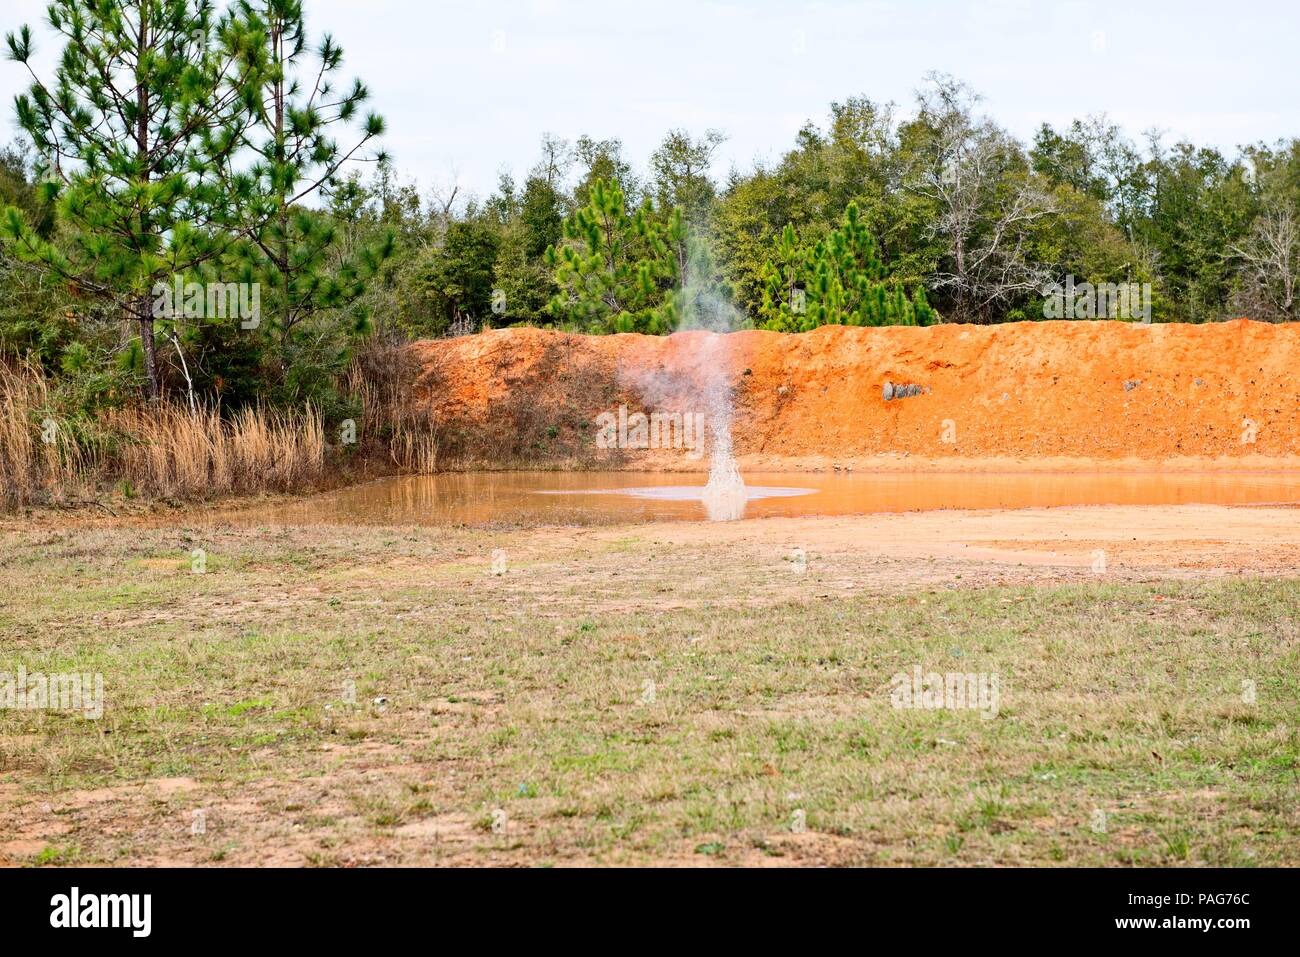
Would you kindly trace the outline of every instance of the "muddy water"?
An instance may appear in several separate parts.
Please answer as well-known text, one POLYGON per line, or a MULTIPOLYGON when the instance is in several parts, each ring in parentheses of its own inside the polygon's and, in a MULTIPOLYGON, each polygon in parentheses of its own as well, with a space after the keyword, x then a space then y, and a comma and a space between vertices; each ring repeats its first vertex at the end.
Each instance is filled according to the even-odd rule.
MULTIPOLYGON (((212 515, 214 519, 245 525, 306 524, 568 524, 589 525, 709 519, 701 497, 707 476, 625 472, 514 472, 449 474, 383 480, 291 503, 212 515)), ((749 473, 744 476, 748 493, 742 517, 836 515, 951 509, 1007 509, 1075 505, 1248 504, 1300 503, 1300 473, 1204 473, 954 474, 930 473, 896 474, 749 473)))

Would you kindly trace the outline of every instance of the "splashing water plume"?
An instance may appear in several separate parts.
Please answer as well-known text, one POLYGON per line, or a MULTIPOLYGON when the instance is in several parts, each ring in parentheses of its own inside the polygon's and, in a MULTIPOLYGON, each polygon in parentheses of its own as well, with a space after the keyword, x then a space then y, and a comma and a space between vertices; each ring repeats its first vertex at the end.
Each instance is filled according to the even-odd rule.
POLYGON ((709 519, 715 521, 731 521, 743 518, 747 497, 746 487, 734 458, 732 435, 733 402, 728 376, 731 342, 729 334, 734 328, 735 309, 711 292, 688 285, 684 291, 685 309, 681 329, 702 329, 708 333, 702 352, 702 396, 709 439, 710 467, 708 482, 702 494, 702 501, 709 519))
POLYGON ((712 280, 714 271, 704 243, 690 236, 683 266, 686 281, 680 290, 672 294, 679 318, 673 334, 690 333, 678 342, 685 347, 696 351, 689 372, 637 365, 619 370, 623 383, 637 391, 647 406, 678 406, 689 397, 688 417, 702 412, 703 426, 699 440, 710 457, 709 478, 701 496, 709 520, 728 521, 742 518, 749 495, 733 455, 733 399, 730 378, 732 341, 729 334, 740 327, 734 307, 718 294, 712 280))
POLYGON ((725 332, 711 332, 704 347, 703 363, 704 377, 702 384, 710 461, 709 479, 702 494, 702 501, 709 518, 714 521, 732 521, 743 517, 747 497, 745 485, 734 458, 732 439, 732 406, 730 390, 725 379, 729 341, 725 332))

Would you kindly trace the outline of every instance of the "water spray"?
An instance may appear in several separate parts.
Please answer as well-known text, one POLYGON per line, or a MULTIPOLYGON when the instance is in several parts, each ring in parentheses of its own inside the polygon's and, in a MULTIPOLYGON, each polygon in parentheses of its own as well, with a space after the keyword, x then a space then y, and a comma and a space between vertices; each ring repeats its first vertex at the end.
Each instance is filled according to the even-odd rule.
POLYGON ((743 517, 747 498, 746 487, 734 458, 732 429, 733 415, 733 399, 729 380, 731 341, 730 334, 735 328, 735 309, 711 291, 700 287, 690 280, 694 270, 690 270, 683 291, 683 317, 679 330, 698 329, 706 333, 702 353, 700 386, 709 438, 710 469, 708 481, 701 497, 710 521, 731 521, 743 517))

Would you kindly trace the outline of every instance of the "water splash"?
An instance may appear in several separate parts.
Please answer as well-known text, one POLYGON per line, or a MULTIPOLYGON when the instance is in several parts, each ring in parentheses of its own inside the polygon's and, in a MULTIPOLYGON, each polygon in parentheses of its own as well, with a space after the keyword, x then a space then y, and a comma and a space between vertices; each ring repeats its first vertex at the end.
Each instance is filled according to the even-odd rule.
POLYGON ((743 518, 748 497, 746 487, 733 458, 729 455, 722 457, 715 456, 711 463, 710 476, 702 496, 702 501, 709 519, 713 521, 732 521, 743 518))
POLYGON ((737 327, 735 309, 711 291, 688 281, 683 291, 684 308, 681 329, 698 329, 706 331, 701 352, 699 385, 709 439, 707 446, 710 457, 709 479, 701 497, 708 516, 713 521, 732 521, 743 517, 747 498, 745 484, 734 458, 732 426, 734 409, 730 378, 732 338, 729 334, 737 327))
POLYGON ((677 343, 693 353, 691 360, 670 371, 641 365, 619 368, 620 383, 637 391, 648 407, 681 408, 685 402, 687 416, 703 412, 704 428, 699 440, 710 457, 709 479, 701 497, 710 520, 727 521, 742 518, 747 500, 746 487, 736 463, 733 450, 732 343, 730 334, 743 326, 734 307, 719 295, 712 281, 714 270, 708 259, 706 245, 694 238, 689 241, 684 287, 674 294, 678 318, 674 333, 691 333, 677 343))

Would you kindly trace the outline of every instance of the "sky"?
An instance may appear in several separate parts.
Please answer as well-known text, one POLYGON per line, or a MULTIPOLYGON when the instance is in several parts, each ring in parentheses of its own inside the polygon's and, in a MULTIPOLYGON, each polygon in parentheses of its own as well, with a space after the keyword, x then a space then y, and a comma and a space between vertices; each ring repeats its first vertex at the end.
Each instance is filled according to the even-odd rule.
MULTIPOLYGON (((331 32, 345 50, 345 74, 362 77, 389 126, 385 143, 401 176, 426 190, 459 184, 462 193, 489 194, 503 171, 522 177, 537 159, 540 136, 619 138, 638 171, 669 129, 720 129, 729 139, 716 153, 715 175, 781 158, 805 121, 823 122, 832 103, 858 94, 910 110, 915 90, 929 71, 949 72, 982 93, 984 112, 1026 141, 1043 121, 1062 127, 1075 117, 1104 113, 1137 140, 1151 128, 1231 152, 1239 145, 1300 135, 1300 74, 1295 59, 1300 33, 1300 5, 1293 0, 1070 2, 1019 0, 821 3, 583 0, 305 0, 311 33, 331 32)), ((43 21, 46 0, 4 0, 0 31, 31 23, 38 42, 37 71, 48 77, 58 49, 43 21)), ((29 82, 22 65, 0 61, 1 141, 16 137, 11 100, 29 82)))

